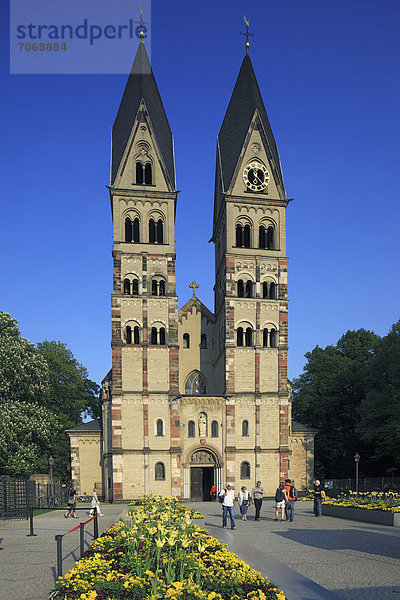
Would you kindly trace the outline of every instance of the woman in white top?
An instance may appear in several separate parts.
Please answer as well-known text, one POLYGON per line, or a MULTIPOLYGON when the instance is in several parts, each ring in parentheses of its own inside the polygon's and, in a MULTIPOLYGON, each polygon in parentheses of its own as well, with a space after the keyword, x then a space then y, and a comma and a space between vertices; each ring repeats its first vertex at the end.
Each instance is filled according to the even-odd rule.
POLYGON ((91 505, 90 516, 94 516, 97 513, 98 516, 103 516, 103 515, 100 511, 100 505, 99 500, 97 494, 97 489, 95 488, 94 487, 92 496, 91 505))
POLYGON ((242 520, 246 521, 247 519, 247 515, 248 507, 250 503, 250 495, 246 487, 242 486, 241 490, 238 494, 238 500, 240 508, 241 518, 242 520))

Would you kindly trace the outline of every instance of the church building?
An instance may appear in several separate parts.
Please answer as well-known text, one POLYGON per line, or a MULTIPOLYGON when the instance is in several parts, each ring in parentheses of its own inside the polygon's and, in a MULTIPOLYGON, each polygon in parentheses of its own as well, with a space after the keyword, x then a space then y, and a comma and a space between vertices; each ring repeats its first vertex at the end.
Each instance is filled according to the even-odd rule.
POLYGON ((112 131, 111 180, 109 188, 113 222, 113 289, 111 297, 112 345, 112 368, 103 382, 102 422, 93 421, 69 431, 73 481, 79 490, 88 492, 96 484, 107 501, 122 501, 153 493, 171 495, 195 501, 210 499, 210 488, 232 482, 237 493, 243 485, 251 489, 259 479, 267 495, 273 496, 280 481, 290 476, 300 491, 313 482, 314 431, 291 420, 290 384, 287 378, 288 320, 286 233, 285 217, 288 204, 278 151, 247 49, 217 140, 212 242, 215 248, 214 313, 199 300, 196 281, 191 282, 193 296, 182 308, 178 306, 175 277, 175 217, 178 207, 173 137, 144 44, 141 39, 112 131))

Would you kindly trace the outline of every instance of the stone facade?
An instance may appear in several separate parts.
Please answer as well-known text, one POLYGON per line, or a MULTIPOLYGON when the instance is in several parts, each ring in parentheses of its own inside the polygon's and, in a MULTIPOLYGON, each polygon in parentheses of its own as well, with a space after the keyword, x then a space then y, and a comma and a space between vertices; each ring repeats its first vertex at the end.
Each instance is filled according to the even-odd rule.
MULTIPOLYGON (((220 488, 229 479, 237 490, 260 479, 267 494, 272 496, 280 480, 291 475, 300 490, 308 485, 313 469, 313 432, 297 427, 295 436, 291 430, 290 386, 287 377, 288 315, 285 211, 289 202, 284 189, 278 154, 249 57, 245 57, 218 139, 213 234, 215 249, 215 314, 202 304, 196 294, 197 284, 192 282, 193 296, 179 311, 175 285, 175 216, 177 204, 172 136, 143 43, 140 44, 113 129, 111 200, 113 224, 113 287, 111 303, 112 339, 112 369, 103 382, 102 463, 105 496, 117 502, 152 493, 172 494, 194 500, 208 499, 212 483, 220 488), (238 122, 237 114, 243 115, 243 123, 238 122)), ((74 445, 72 465, 82 460, 83 445, 74 445)))

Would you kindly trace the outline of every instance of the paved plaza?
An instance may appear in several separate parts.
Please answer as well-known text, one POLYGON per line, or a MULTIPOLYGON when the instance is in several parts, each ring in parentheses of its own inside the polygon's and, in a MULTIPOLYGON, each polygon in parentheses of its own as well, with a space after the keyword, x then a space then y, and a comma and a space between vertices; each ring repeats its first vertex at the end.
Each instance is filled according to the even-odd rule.
MULTIPOLYGON (((312 510, 313 502, 297 502, 295 506, 295 514, 293 523, 274 521, 275 512, 272 500, 264 500, 261 515, 261 521, 254 522, 254 508, 249 508, 248 522, 242 522, 236 510, 236 531, 222 529, 221 507, 220 503, 201 503, 189 504, 204 514, 205 520, 200 522, 212 535, 230 544, 230 540, 235 540, 235 552, 240 555, 240 542, 237 546, 238 538, 246 544, 263 551, 266 563, 265 569, 257 568, 270 577, 273 582, 285 591, 285 570, 277 568, 276 561, 320 585, 344 600, 400 600, 400 528, 369 524, 330 517, 314 518, 312 510), (268 559, 272 558, 270 571, 268 571, 268 559)), ((306 600, 317 596, 311 595, 301 595, 306 600)))
MULTIPOLYGON (((202 503, 188 504, 205 515, 199 522, 211 534, 227 543, 230 548, 285 591, 290 600, 400 600, 400 528, 368 524, 329 517, 313 518, 312 502, 297 502, 294 523, 275 522, 272 499, 263 502, 261 522, 254 522, 254 510, 250 508, 248 522, 242 522, 236 514, 236 531, 222 530, 221 507, 219 503, 202 503)), ((25 537, 29 530, 28 521, 0 521, 0 600, 46 600, 56 578, 56 554, 55 533, 65 533, 80 521, 63 518, 62 512, 49 512, 34 519, 36 537, 25 537)), ((64 537, 63 568, 64 574, 79 557, 79 531, 64 537)), ((126 515, 127 505, 102 505, 105 516, 99 520, 100 532, 112 525, 119 517, 126 515)), ((92 528, 90 523, 86 539, 88 545, 92 540, 92 528)), ((81 513, 81 520, 87 516, 88 507, 81 513)))

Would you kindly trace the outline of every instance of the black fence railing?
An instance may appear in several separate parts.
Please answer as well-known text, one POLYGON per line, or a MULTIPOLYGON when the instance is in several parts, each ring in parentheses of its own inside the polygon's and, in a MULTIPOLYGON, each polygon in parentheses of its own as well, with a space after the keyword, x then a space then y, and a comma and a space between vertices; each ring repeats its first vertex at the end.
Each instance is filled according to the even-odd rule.
MULTIPOLYGON (((359 477, 358 482, 358 491, 364 493, 375 491, 390 492, 400 492, 400 477, 385 476, 387 477, 373 477, 371 478, 359 477)), ((348 478, 344 479, 326 479, 323 483, 328 495, 334 496, 340 493, 344 493, 357 490, 357 483, 356 478, 348 478)))
POLYGON ((27 519, 29 515, 29 511, 30 507, 43 508, 54 508, 67 503, 69 491, 69 485, 65 483, 42 484, 32 480, 16 480, 5 477, 0 479, 0 519, 4 520, 13 519, 27 519))
POLYGON ((35 503, 36 491, 36 484, 34 481, 24 480, 0 480, 0 519, 27 519, 29 514, 29 507, 35 503))

